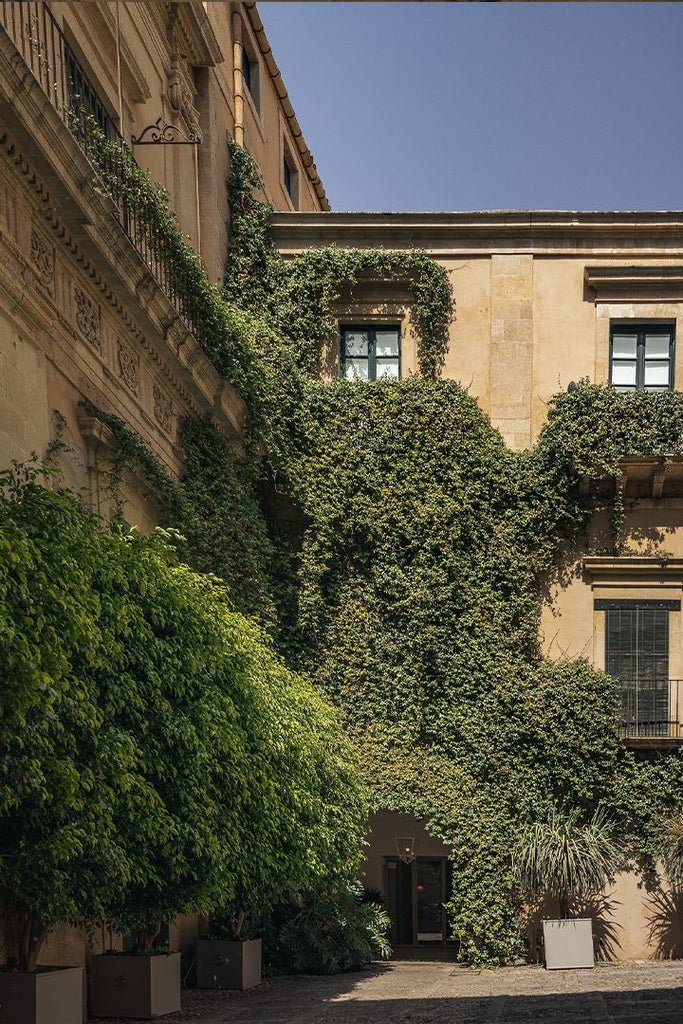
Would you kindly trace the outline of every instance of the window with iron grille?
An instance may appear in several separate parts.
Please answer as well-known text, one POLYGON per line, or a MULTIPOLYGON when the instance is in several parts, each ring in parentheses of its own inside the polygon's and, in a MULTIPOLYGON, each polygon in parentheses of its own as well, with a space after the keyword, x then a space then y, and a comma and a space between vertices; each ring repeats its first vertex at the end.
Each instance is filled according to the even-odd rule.
POLYGON ((621 727, 628 735, 665 736, 668 732, 670 716, 669 684, 669 611, 680 609, 680 602, 652 601, 596 601, 596 610, 605 610, 605 670, 620 682, 621 727))

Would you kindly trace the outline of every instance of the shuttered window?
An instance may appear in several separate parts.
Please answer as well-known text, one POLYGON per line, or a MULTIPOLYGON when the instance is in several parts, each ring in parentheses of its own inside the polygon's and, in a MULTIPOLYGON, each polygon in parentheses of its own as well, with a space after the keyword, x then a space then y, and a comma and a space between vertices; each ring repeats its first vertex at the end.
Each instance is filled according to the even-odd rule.
POLYGON ((620 682, 622 725, 631 731, 635 729, 642 735, 666 735, 669 716, 669 608, 631 602, 608 602, 612 607, 606 608, 605 670, 620 682))

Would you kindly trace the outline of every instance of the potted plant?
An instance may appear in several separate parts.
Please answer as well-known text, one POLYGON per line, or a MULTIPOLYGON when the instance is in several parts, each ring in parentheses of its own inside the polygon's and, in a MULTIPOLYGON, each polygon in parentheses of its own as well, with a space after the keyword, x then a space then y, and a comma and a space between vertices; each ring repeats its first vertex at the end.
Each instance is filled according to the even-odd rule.
POLYGON ((119 951, 113 950, 91 958, 90 971, 90 1007, 93 1016, 108 1016, 150 1018, 178 1011, 181 1007, 181 986, 180 953, 170 952, 167 945, 157 938, 162 932, 162 923, 150 917, 138 930, 129 948, 119 951))
POLYGON ((242 990, 257 986, 261 982, 262 938, 248 938, 244 936, 245 912, 240 906, 219 915, 213 915, 208 935, 199 939, 197 949, 197 988, 230 989, 242 990))
POLYGON ((600 808, 589 819, 582 823, 579 810, 561 811, 552 807, 545 821, 533 823, 522 837, 513 853, 513 872, 525 897, 555 899, 559 902, 560 920, 543 920, 545 959, 547 969, 594 967, 593 924, 591 918, 569 918, 572 900, 586 899, 603 889, 613 878, 623 859, 623 853, 614 842, 612 825, 600 808))

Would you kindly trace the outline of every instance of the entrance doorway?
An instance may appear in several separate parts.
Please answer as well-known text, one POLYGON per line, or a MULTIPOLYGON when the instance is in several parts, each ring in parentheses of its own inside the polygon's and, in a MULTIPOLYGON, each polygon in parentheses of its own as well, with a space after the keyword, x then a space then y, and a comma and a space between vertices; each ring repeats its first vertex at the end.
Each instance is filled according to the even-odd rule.
POLYGON ((387 907, 392 922, 391 939, 393 946, 445 946, 449 944, 446 916, 443 905, 450 897, 452 889, 452 863, 444 857, 417 857, 411 862, 407 863, 397 857, 384 857, 384 889, 387 907))

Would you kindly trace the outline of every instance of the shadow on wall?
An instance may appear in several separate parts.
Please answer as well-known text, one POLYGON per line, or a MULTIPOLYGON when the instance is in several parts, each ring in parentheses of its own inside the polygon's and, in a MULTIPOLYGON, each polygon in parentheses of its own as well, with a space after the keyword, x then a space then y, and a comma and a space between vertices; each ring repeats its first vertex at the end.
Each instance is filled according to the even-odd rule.
POLYGON ((668 959, 675 959, 683 957, 683 892, 679 890, 669 891, 658 889, 649 893, 649 899, 646 907, 648 914, 649 941, 653 948, 657 958, 668 959))
MULTIPOLYGON (((590 918, 592 923, 595 962, 612 962, 620 959, 621 944, 618 937, 623 928, 614 920, 622 903, 605 895, 599 894, 589 898, 573 901, 570 906, 570 918, 590 918)), ((544 962, 542 921, 546 919, 559 919, 559 905, 556 900, 546 902, 535 908, 526 928, 526 936, 532 962, 539 963, 544 962)))

